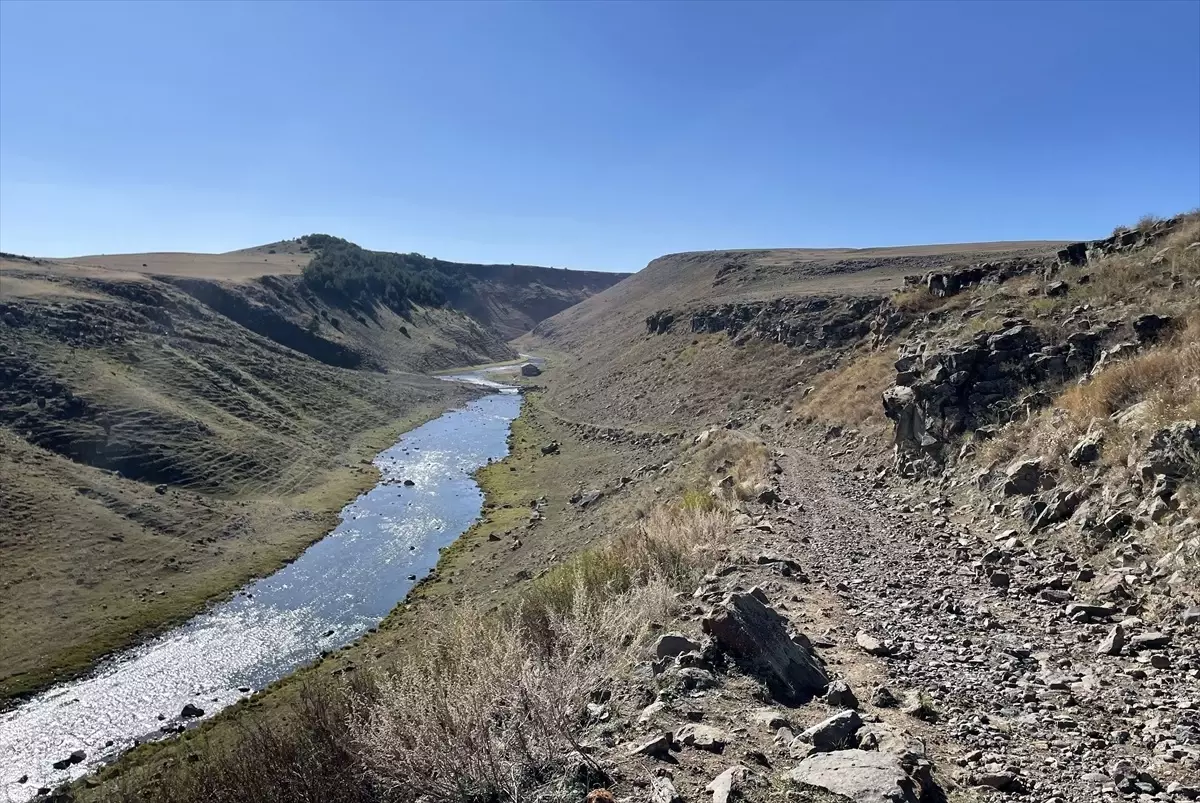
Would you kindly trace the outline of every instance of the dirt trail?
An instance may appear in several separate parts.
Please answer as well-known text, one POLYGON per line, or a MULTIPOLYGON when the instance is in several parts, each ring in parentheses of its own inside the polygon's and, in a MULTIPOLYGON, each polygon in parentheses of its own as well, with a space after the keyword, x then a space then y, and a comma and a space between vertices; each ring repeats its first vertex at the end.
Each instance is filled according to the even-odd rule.
MULTIPOLYGON (((882 641, 892 653, 882 660, 892 690, 928 694, 938 715, 927 734, 942 777, 964 786, 1003 787, 1007 798, 1068 803, 1098 800, 1105 788, 1183 800, 1200 779, 1200 767, 1193 763, 1200 734, 1200 685, 1197 681, 1197 638, 1194 630, 1165 631, 1118 656, 1097 655, 1097 647, 1122 617, 1128 640, 1135 642, 1152 629, 1118 611, 1093 621, 1072 621, 1065 611, 1072 600, 1087 602, 1071 585, 1085 567, 1032 541, 1034 547, 954 523, 946 516, 913 508, 877 485, 865 471, 830 470, 829 459, 802 447, 781 450, 781 492, 792 504, 793 531, 782 540, 803 543, 802 553, 789 555, 841 599, 842 621, 824 638, 853 647, 859 629, 882 641), (1007 587, 983 571, 993 561, 1001 566, 1007 587), (1170 789, 1172 781, 1189 789, 1170 789)), ((864 665, 878 660, 861 654, 864 665)))

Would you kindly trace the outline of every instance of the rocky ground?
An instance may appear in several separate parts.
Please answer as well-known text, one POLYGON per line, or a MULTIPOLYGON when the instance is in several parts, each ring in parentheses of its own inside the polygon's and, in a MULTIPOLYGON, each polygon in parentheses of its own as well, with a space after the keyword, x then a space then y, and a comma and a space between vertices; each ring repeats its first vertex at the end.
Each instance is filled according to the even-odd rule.
POLYGON ((1072 803, 1108 799, 1179 801, 1200 798, 1200 609, 1172 610, 1151 625, 1137 604, 1115 605, 1099 596, 1094 580, 1116 567, 1092 565, 1023 537, 966 523, 903 485, 892 490, 853 471, 830 470, 841 448, 807 443, 779 451, 779 501, 745 504, 728 557, 696 590, 687 616, 656 643, 657 656, 620 700, 592 706, 599 721, 590 733, 602 766, 615 766, 613 790, 632 799, 726 801, 730 789, 752 800, 804 795, 820 788, 861 802, 950 798, 1072 803), (745 645, 728 636, 728 618, 748 601, 781 616, 780 645, 761 627, 745 645), (797 666, 812 655, 815 668, 797 666))

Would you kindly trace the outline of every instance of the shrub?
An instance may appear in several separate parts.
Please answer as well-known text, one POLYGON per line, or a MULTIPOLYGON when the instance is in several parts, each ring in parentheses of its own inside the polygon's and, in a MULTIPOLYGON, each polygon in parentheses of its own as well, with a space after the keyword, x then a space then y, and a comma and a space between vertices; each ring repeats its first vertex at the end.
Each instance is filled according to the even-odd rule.
POLYGON ((377 698, 365 702, 351 723, 373 780, 384 790, 404 800, 419 798, 431 801, 522 800, 533 790, 567 779, 571 764, 591 762, 576 740, 586 722, 588 699, 637 658, 648 634, 648 623, 663 615, 674 599, 663 580, 656 579, 617 595, 577 582, 569 610, 551 616, 546 630, 539 632, 523 627, 521 616, 500 623, 471 611, 462 613, 421 651, 404 656, 381 683, 377 698))

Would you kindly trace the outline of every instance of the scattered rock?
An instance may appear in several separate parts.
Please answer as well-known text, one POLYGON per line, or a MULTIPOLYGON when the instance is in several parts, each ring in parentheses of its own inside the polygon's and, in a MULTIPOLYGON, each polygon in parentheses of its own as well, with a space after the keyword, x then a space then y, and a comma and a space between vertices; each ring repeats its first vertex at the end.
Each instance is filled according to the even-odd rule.
POLYGON ((747 778, 748 771, 744 766, 734 766, 725 770, 706 786, 706 791, 712 793, 712 803, 728 803, 732 796, 736 794, 747 778))
POLYGON ((871 702, 872 705, 879 708, 893 708, 899 706, 899 700, 887 686, 881 686, 876 689, 872 695, 871 702))
POLYGON ((728 741, 728 737, 719 728, 697 724, 687 724, 675 731, 674 739, 677 744, 718 753, 722 752, 728 741))
POLYGON ((628 751, 629 755, 643 755, 657 757, 668 755, 673 743, 672 733, 662 732, 630 747, 628 751))
POLYGON ((824 697, 825 703, 833 707, 853 709, 858 708, 858 700, 849 686, 844 680, 835 680, 830 683, 825 692, 824 697))
POLYGON ((735 593, 727 596, 711 615, 702 621, 702 629, 743 668, 761 677, 775 698, 787 704, 802 703, 824 690, 830 680, 815 655, 789 638, 777 613, 750 594, 735 593))
POLYGON ((1041 478, 1042 464, 1041 458, 1027 459, 1014 462, 1006 470, 1006 481, 1003 487, 1003 493, 1008 496, 1019 495, 1030 495, 1038 490, 1041 478))
POLYGON ((1125 636, 1123 627, 1119 624, 1116 624, 1097 648, 1097 654, 1115 656, 1120 654, 1125 644, 1125 636))
POLYGON ((189 703, 184 705, 181 711, 180 716, 185 719, 202 717, 205 713, 204 710, 191 703, 189 703))

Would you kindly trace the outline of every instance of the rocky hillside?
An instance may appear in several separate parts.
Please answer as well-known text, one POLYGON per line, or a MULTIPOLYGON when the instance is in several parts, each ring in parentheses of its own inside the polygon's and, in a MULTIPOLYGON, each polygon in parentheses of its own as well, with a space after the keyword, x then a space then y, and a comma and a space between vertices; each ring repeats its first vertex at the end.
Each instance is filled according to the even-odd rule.
MULTIPOLYGON (((704 425, 752 432, 772 446, 779 466, 778 489, 743 505, 746 553, 694 593, 701 632, 688 635, 705 660, 679 663, 673 671, 713 670, 726 703, 696 705, 666 733, 636 748, 682 759, 689 748, 757 742, 729 772, 747 790, 762 782, 760 764, 855 800, 913 800, 934 795, 919 760, 935 764, 934 783, 958 794, 1019 800, 1092 801, 1103 794, 1184 801, 1200 796, 1200 728, 1195 691, 1200 674, 1200 351, 1200 216, 1193 214, 1120 229, 1105 240, 998 254, 928 254, 888 272, 802 280, 772 298, 748 281, 745 295, 723 295, 720 279, 744 271, 724 255, 674 257, 536 329, 532 337, 561 350, 547 374, 546 404, 596 422, 608 412, 629 426, 693 433, 704 425), (834 702, 830 718, 803 731, 780 730, 771 746, 731 723, 758 695, 728 689, 718 666, 742 649, 708 625, 757 579, 727 580, 777 561, 809 579, 804 590, 763 586, 763 596, 813 644, 858 646, 838 667, 852 690, 874 687, 871 704, 834 702), (637 309, 615 321, 600 311, 607 300, 661 272, 688 275, 688 298, 666 303, 643 287, 637 309), (888 724, 886 690, 910 701, 899 725, 920 734, 921 750, 907 738, 869 736, 873 716, 888 724), (813 615, 809 599, 836 595, 813 615), (870 712, 865 720, 838 707, 870 712)), ((696 772, 723 790, 722 760, 696 772)), ((757 666, 794 664, 768 648, 757 666)), ((771 726, 791 727, 792 715, 775 709, 771 726)), ((652 704, 638 721, 652 726, 652 704)))

